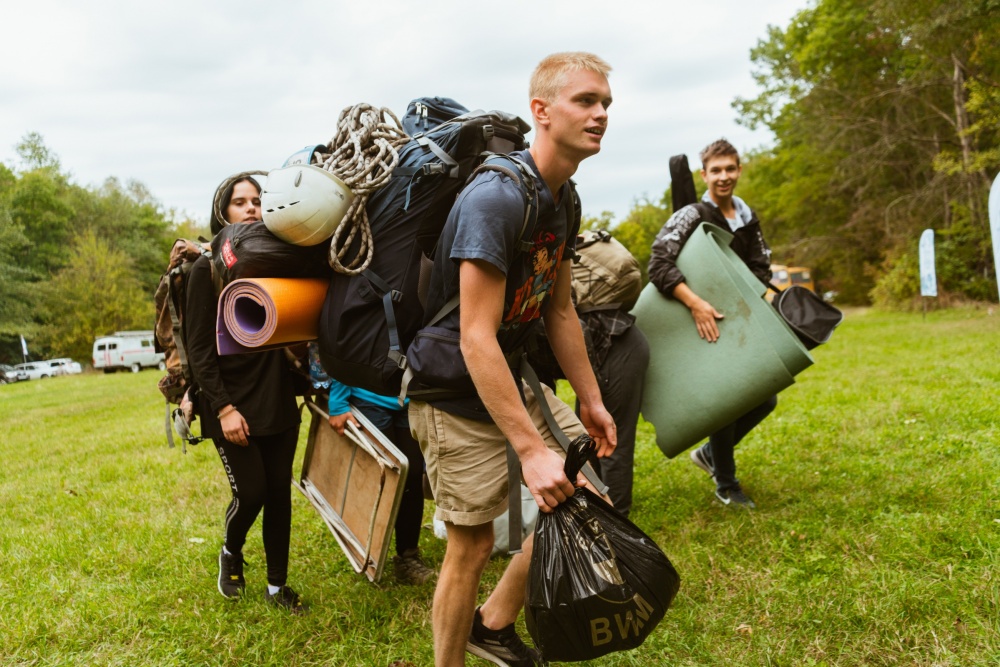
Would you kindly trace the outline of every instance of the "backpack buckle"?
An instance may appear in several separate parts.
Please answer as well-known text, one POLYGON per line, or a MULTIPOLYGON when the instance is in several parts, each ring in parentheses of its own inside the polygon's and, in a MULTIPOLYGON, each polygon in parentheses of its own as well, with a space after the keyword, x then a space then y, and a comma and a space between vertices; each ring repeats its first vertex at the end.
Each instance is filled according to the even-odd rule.
POLYGON ((398 350, 390 349, 387 356, 392 361, 393 361, 398 368, 404 371, 408 368, 408 363, 406 357, 398 350))
POLYGON ((403 295, 401 291, 394 289, 390 291, 390 297, 393 303, 401 303, 403 295))

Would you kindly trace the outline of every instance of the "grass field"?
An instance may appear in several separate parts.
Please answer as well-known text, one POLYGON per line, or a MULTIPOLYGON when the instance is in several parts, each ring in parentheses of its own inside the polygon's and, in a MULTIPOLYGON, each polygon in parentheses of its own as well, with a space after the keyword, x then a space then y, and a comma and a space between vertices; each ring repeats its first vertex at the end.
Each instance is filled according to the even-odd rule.
MULTIPOLYGON (((750 513, 715 504, 711 482, 683 456, 669 461, 655 447, 650 426, 643 425, 638 449, 633 520, 657 540, 682 575, 681 591, 660 626, 640 649, 587 663, 593 665, 944 666, 1000 665, 1000 315, 966 309, 912 316, 853 312, 795 385, 781 394, 777 410, 737 450, 740 478, 760 509, 750 513)), ((246 547, 249 599, 229 604, 215 590, 216 562, 228 489, 210 443, 189 449, 187 456, 166 447, 156 373, 84 375, 0 386, 0 665, 353 665, 432 665, 430 614, 433 586, 408 587, 395 584, 390 573, 378 587, 355 575, 331 535, 304 497, 295 492, 290 582, 312 606, 310 614, 294 618, 263 603, 264 567, 258 523, 246 547)), ((431 563, 440 564, 444 546, 427 529, 421 543, 431 563)), ((484 588, 493 584, 503 567, 503 560, 490 563, 484 588)))

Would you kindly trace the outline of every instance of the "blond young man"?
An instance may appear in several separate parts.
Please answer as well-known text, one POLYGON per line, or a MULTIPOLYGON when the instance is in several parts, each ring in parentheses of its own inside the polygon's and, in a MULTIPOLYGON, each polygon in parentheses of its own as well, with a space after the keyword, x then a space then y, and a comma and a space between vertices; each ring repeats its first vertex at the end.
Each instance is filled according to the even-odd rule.
POLYGON ((522 252, 517 243, 523 220, 523 197, 518 186, 496 171, 480 175, 463 190, 452 210, 438 244, 426 312, 434 313, 457 292, 461 307, 437 325, 460 333, 461 352, 477 391, 476 397, 430 402, 410 401, 410 426, 423 451, 437 507, 436 516, 447 524, 448 542, 435 593, 432 613, 436 666, 464 665, 466 651, 500 665, 527 667, 543 663, 537 650, 526 647, 513 628, 522 607, 532 543, 530 537, 520 554, 514 556, 496 588, 481 606, 476 608, 480 579, 494 544, 492 521, 508 507, 505 444, 508 440, 521 461, 523 479, 543 512, 549 512, 574 493, 574 482, 563 473, 563 453, 544 421, 535 396, 524 386, 505 356, 518 349, 540 317, 559 361, 580 400, 580 417, 546 390, 544 397, 562 428, 571 438, 586 431, 596 439, 602 458, 612 452, 616 444, 615 424, 603 403, 586 351, 580 325, 571 300, 570 258, 578 226, 568 182, 582 160, 599 152, 607 124, 611 93, 607 78, 610 68, 602 59, 587 53, 559 53, 546 58, 537 66, 530 83, 530 104, 536 135, 531 149, 518 155, 532 169, 539 198, 539 212, 530 252, 522 252))

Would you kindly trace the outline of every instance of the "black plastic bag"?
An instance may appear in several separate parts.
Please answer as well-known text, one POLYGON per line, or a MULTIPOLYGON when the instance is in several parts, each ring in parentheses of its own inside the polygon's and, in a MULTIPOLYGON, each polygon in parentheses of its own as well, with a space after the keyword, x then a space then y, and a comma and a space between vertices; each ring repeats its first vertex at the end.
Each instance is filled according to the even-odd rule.
MULTIPOLYGON (((589 490, 579 487, 573 496, 550 513, 540 513, 536 526, 526 593, 525 617, 528 632, 547 661, 579 661, 593 659, 612 652, 633 649, 640 645, 661 620, 679 588, 680 578, 673 566, 656 544, 637 527, 589 490)), ((567 476, 574 481, 580 467, 595 449, 592 439, 585 435, 573 440, 566 462, 567 476)))

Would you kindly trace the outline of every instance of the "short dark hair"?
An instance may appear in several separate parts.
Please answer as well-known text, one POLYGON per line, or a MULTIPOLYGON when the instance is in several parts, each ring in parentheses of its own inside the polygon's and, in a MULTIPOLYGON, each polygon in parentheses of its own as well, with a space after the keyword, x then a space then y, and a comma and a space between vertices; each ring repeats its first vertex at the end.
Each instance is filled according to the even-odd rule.
POLYGON ((740 164, 740 159, 739 154, 736 148, 723 137, 707 145, 699 154, 702 164, 703 170, 706 163, 712 158, 731 155, 735 157, 738 167, 740 164))

